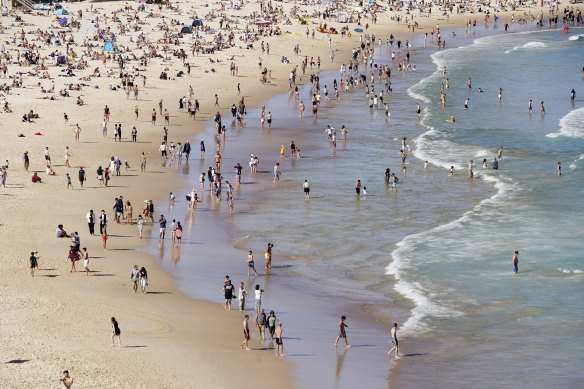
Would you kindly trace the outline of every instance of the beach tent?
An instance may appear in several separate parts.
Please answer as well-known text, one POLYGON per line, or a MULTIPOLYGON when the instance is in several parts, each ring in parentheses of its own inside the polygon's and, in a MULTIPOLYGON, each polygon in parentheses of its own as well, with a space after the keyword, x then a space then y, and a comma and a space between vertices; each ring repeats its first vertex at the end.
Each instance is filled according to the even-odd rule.
POLYGON ((67 13, 67 11, 63 8, 59 8, 61 9, 57 9, 54 13, 56 15, 66 15, 67 13))
POLYGON ((104 44, 103 49, 104 52, 110 52, 115 51, 113 43, 110 41, 109 41, 104 44))
POLYGON ((59 20, 59 24, 62 26, 64 26, 66 23, 67 25, 68 19, 66 18, 60 18, 59 20))
POLYGON ((188 26, 184 26, 184 28, 183 26, 180 32, 183 34, 191 34, 192 32, 192 28, 188 26))
POLYGON ((337 18, 338 22, 347 22, 348 16, 346 12, 337 11, 331 14, 333 15, 330 16, 337 18))
POLYGON ((62 55, 57 58, 57 64, 62 65, 66 64, 67 62, 67 57, 62 55))
POLYGON ((200 19, 194 19, 192 23, 192 26, 199 27, 203 26, 203 21, 200 19))

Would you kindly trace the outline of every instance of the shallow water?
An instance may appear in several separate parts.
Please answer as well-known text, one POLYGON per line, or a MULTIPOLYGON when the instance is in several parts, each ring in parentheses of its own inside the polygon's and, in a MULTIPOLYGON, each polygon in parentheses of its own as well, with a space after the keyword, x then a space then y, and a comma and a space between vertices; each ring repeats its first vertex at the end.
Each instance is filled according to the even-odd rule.
MULTIPOLYGON (((497 371, 509 374, 496 382, 530 387, 575 382, 583 356, 576 346, 583 327, 581 243, 575 237, 582 233, 582 185, 578 185, 584 163, 581 99, 570 105, 569 90, 582 82, 577 61, 584 41, 570 39, 559 31, 487 37, 467 47, 442 51, 427 59, 433 48, 423 48, 421 38, 415 38, 412 56, 418 71, 402 74, 392 65, 391 121, 385 119, 382 110, 370 111, 361 86, 338 100, 322 101, 319 120, 299 117, 294 96, 282 95, 266 102, 267 110, 274 113, 273 129, 259 129, 259 110, 250 111, 243 128, 232 124, 223 149, 225 178, 234 182, 230 167, 240 161, 245 168, 240 189, 235 194, 235 215, 228 216, 225 201, 217 203, 208 196, 191 216, 180 200, 169 212, 187 227, 182 248, 158 247, 159 254, 178 279, 179 286, 192 296, 220 302, 220 287, 225 271, 237 282, 260 283, 267 291, 266 301, 286 324, 291 356, 301 387, 387 387, 387 371, 399 373, 395 385, 409 387, 485 385, 497 371), (395 320, 403 324, 405 358, 396 365, 386 363, 386 330, 395 320), (339 315, 349 312, 350 336, 357 347, 348 352, 331 350, 339 315), (340 140, 340 125, 348 126, 348 141, 339 141, 333 154, 323 132, 327 123, 336 128, 340 140), (435 68, 447 66, 450 85, 446 109, 439 108, 439 87, 443 77, 435 68), (481 169, 482 158, 491 159, 501 145, 506 149, 499 172, 481 169), (274 271, 264 277, 262 253, 267 242, 274 242, 274 271), (293 140, 303 152, 300 160, 279 157, 278 147, 293 140), (408 159, 407 173, 403 173, 398 149, 404 136, 417 156, 408 159), (260 277, 245 277, 245 250, 254 250, 260 277), (389 190, 382 177, 387 166, 400 177, 397 193, 389 190), (260 156, 259 173, 253 177, 248 172, 247 163, 250 152, 260 156), (511 253, 520 249, 520 276, 511 275, 511 253), (282 181, 272 185, 272 166, 279 161, 283 170, 282 181), (474 159, 477 178, 469 182, 464 169, 469 159, 474 159), (368 191, 367 198, 354 196, 354 184, 359 178, 368 191), (554 345, 564 353, 542 360, 541 353, 554 345), (530 366, 530 377, 519 382, 512 372, 530 366), (312 200, 303 200, 301 183, 310 180, 312 200), (563 160, 565 177, 555 177, 556 160, 563 160), (537 112, 541 98, 546 100, 546 115, 542 120, 537 112), (422 102, 423 116, 415 115, 416 99, 422 102), (534 114, 527 115, 527 100, 533 98, 534 114), (502 104, 497 103, 497 87, 504 87, 502 104), (461 107, 466 96, 472 97, 468 112, 461 107), (450 178, 445 167, 455 165, 457 174, 450 178), (465 82, 471 76, 475 87, 469 92, 465 82), (238 250, 222 248, 230 240, 238 250), (546 84, 533 82, 546 73, 546 84), (422 160, 432 163, 426 172, 422 160), (457 122, 445 122, 453 114, 457 122)), ((210 154, 205 162, 193 161, 179 168, 191 184, 212 163, 210 154)), ((447 40, 453 45, 471 44, 474 37, 460 34, 447 40)), ((338 72, 328 72, 320 78, 330 91, 338 72)), ((390 63, 385 45, 376 53, 377 62, 390 63)), ((301 88, 301 99, 310 107, 310 87, 301 88)), ((212 129, 206 133, 207 149, 212 149, 212 129)))

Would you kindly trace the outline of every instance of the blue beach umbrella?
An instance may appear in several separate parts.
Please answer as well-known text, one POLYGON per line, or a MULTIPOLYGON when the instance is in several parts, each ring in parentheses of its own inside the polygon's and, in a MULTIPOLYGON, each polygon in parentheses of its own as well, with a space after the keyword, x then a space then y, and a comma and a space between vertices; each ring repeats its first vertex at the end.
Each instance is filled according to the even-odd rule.
POLYGON ((103 49, 104 52, 111 52, 115 51, 115 49, 113 43, 110 41, 109 41, 105 43, 103 49))

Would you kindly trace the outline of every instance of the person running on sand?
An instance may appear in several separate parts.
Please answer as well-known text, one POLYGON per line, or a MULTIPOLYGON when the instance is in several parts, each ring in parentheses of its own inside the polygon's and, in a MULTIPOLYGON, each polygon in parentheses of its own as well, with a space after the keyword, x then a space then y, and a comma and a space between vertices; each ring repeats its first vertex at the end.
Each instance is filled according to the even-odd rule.
POLYGON ((335 346, 337 346, 338 342, 341 338, 344 339, 347 348, 350 347, 348 341, 346 332, 346 328, 350 328, 349 327, 345 322, 346 318, 346 316, 342 316, 340 321, 339 322, 339 334, 336 339, 335 342, 335 346))
POLYGON ((114 317, 111 318, 112 328, 112 337, 111 335, 112 341, 112 347, 116 346, 115 345, 114 341, 116 337, 118 341, 118 345, 121 349, 121 331, 119 327, 118 323, 114 317))

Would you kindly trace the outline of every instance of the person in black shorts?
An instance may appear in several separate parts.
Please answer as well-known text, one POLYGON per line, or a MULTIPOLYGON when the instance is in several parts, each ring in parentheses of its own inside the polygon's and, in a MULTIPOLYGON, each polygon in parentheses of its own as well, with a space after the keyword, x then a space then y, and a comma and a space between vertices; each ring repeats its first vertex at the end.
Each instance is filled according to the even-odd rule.
POLYGON ((36 256, 34 255, 36 254, 35 252, 31 252, 30 261, 31 276, 35 277, 34 276, 34 273, 35 269, 38 269, 38 261, 36 256))

